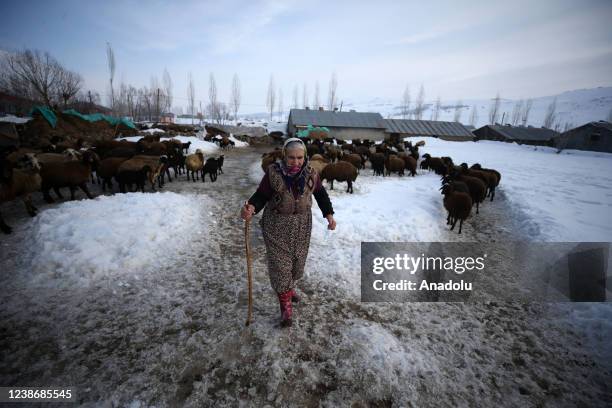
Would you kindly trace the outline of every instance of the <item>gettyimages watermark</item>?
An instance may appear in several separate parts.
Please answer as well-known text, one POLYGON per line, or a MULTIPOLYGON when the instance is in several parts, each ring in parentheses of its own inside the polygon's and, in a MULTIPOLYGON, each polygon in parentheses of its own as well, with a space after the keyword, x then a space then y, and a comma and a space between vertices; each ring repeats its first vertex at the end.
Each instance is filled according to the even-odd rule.
POLYGON ((609 270, 610 243, 550 243, 516 242, 466 243, 448 242, 421 242, 405 243, 361 242, 361 302, 411 302, 528 301, 558 301, 603 302, 612 301, 612 275, 609 270))

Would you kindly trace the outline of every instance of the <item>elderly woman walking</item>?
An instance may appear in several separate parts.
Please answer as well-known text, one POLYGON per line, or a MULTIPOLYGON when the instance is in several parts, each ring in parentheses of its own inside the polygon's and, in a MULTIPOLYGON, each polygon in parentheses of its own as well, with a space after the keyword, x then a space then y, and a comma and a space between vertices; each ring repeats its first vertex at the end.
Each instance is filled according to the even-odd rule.
POLYGON ((292 326, 292 302, 300 301, 294 290, 296 281, 302 277, 309 248, 312 225, 312 196, 314 196, 323 216, 328 221, 328 229, 334 230, 336 226, 331 201, 317 173, 308 163, 306 147, 300 139, 290 138, 285 143, 283 149, 283 159, 275 162, 268 167, 256 191, 245 204, 241 211, 241 217, 248 221, 265 206, 264 212, 260 222, 266 247, 269 278, 272 286, 278 296, 281 313, 281 327, 292 326))

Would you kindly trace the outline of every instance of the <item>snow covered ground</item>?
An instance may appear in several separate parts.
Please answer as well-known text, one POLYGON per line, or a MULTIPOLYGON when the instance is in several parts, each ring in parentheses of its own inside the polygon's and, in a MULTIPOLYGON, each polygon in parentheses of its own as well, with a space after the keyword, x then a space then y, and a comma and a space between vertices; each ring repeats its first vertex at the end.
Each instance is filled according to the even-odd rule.
MULTIPOLYGON (((199 149, 205 154, 214 154, 219 150, 219 146, 212 142, 205 141, 193 136, 173 136, 172 139, 176 139, 181 141, 182 143, 186 143, 191 142, 188 152, 189 154, 193 154, 199 149)), ((125 140, 129 141, 136 142, 142 138, 141 136, 133 136, 129 137, 125 137, 118 140, 125 140)), ((171 138, 161 138, 162 140, 171 138)))

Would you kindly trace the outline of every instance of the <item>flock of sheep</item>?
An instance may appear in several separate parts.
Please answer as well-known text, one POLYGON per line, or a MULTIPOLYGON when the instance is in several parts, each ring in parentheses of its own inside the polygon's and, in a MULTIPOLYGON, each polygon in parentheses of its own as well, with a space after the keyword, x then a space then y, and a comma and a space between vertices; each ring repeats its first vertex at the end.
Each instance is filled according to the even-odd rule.
MULTIPOLYGON (((110 140, 112 141, 96 141, 92 147, 84 148, 82 140, 72 144, 65 143, 56 147, 54 152, 43 152, 27 148, 22 148, 0 154, 0 204, 21 197, 29 214, 34 217, 38 210, 32 203, 32 194, 41 191, 46 202, 51 203, 55 201, 49 192, 53 190, 59 199, 63 199, 61 188, 70 188, 71 199, 75 200, 75 193, 78 187, 85 193, 88 198, 93 198, 87 183, 99 183, 104 192, 108 188, 112 191, 114 178, 121 193, 136 189, 144 192, 147 182, 153 191, 163 186, 166 176, 172 181, 170 170, 172 168, 175 176, 186 174, 188 180, 203 179, 207 173, 212 182, 216 181, 219 173, 223 173, 224 156, 205 159, 200 149, 194 154, 187 154, 190 143, 184 143, 175 139, 161 141, 157 136, 146 136, 137 142, 110 140)), ((0 230, 8 235, 12 229, 6 224, 0 213, 0 230)))
MULTIPOLYGON (((307 140, 306 144, 310 165, 320 176, 323 181, 328 180, 333 191, 333 181, 347 182, 347 193, 353 193, 353 185, 360 171, 366 168, 366 163, 369 162, 374 176, 386 176, 396 173, 402 177, 406 172, 416 177, 419 157, 419 148, 426 143, 422 141, 413 145, 411 142, 397 143, 384 142, 379 145, 367 140, 353 140, 351 144, 335 139, 324 140, 307 140)), ((468 218, 474 205, 478 214, 480 205, 488 196, 493 202, 495 190, 501 179, 501 174, 496 170, 482 168, 478 163, 469 168, 466 163, 456 166, 450 157, 432 157, 428 154, 424 154, 421 160, 420 169, 430 170, 441 176, 444 208, 448 211, 447 223, 452 231, 459 220, 459 234, 461 233, 463 221, 468 218)), ((282 157, 282 151, 278 149, 263 155, 261 165, 264 172, 272 162, 282 157)))

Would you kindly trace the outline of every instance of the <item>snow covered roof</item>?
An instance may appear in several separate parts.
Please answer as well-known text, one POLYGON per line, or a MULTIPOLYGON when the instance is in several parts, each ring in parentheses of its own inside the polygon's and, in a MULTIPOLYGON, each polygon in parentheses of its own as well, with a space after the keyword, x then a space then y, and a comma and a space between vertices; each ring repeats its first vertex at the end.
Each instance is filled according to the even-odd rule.
POLYGON ((548 141, 559 134, 553 130, 545 128, 527 127, 523 127, 521 126, 517 127, 505 125, 485 125, 507 139, 516 140, 546 141, 548 141))
POLYGON ((383 119, 380 113, 366 112, 340 112, 299 109, 291 109, 289 117, 289 122, 293 125, 307 125, 331 127, 366 128, 384 129, 383 119))
POLYGON ((456 122, 433 121, 425 120, 384 119, 383 122, 386 128, 386 132, 391 133, 395 133, 424 136, 443 136, 466 137, 472 138, 473 134, 460 123, 456 122))

